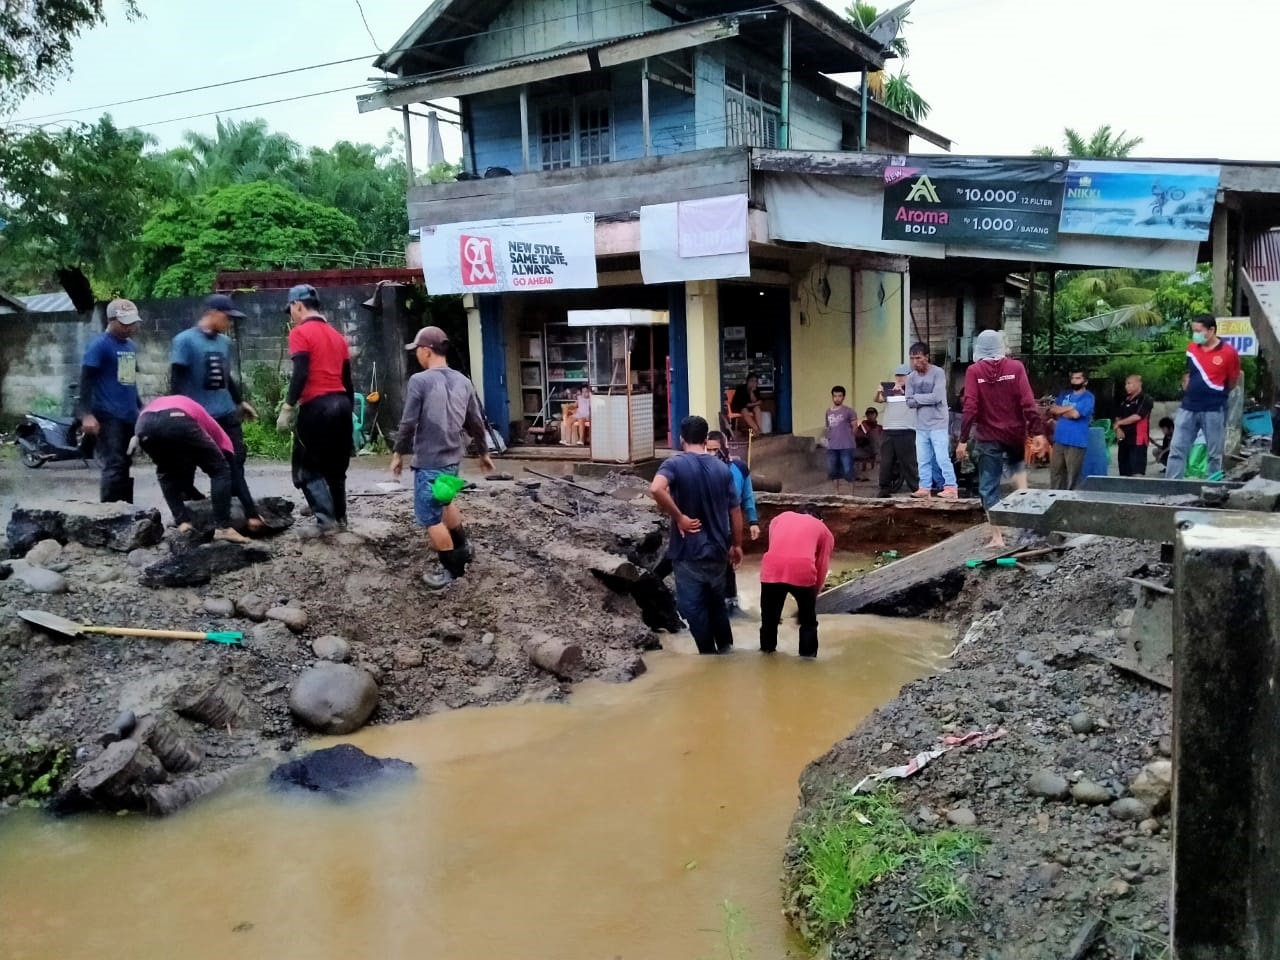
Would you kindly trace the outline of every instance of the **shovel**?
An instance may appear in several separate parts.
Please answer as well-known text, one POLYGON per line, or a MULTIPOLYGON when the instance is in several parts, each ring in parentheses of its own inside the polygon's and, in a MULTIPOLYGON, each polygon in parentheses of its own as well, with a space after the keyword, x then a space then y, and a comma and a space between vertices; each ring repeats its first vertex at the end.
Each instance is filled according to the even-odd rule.
POLYGON ((130 636, 165 639, 208 641, 228 645, 240 645, 244 635, 237 632, 212 632, 208 633, 191 631, 161 630, 127 627, 107 627, 81 624, 47 612, 35 610, 21 610, 18 614, 21 619, 46 631, 72 638, 86 634, 118 636, 130 636))

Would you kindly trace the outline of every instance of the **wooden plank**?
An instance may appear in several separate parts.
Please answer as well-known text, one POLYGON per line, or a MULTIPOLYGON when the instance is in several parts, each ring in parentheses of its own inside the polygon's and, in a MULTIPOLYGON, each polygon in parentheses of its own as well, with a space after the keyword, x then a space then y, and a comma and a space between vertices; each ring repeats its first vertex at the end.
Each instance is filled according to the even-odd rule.
POLYGON ((963 571, 965 561, 972 558, 992 558, 1009 551, 984 549, 985 542, 990 536, 990 529, 981 524, 957 534, 923 551, 893 562, 856 579, 819 594, 816 610, 820 613, 857 613, 871 606, 956 571, 963 571))
POLYGON ((835 151, 802 151, 754 150, 752 157, 752 169, 765 172, 838 175, 882 178, 888 159, 888 155, 835 151))

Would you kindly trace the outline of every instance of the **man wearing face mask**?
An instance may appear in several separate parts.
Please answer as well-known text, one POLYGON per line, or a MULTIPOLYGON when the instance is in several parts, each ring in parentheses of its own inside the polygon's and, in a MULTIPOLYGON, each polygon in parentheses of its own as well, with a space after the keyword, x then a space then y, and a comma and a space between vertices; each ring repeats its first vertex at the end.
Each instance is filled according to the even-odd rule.
POLYGON ((1173 435, 1167 462, 1166 479, 1181 479, 1185 477, 1187 459, 1199 433, 1203 430, 1208 454, 1208 475, 1212 476, 1222 470, 1224 457, 1226 412, 1230 392, 1240 380, 1241 372, 1240 358, 1236 350, 1218 337, 1216 319, 1210 315, 1200 315, 1192 321, 1192 341, 1187 348, 1187 370, 1183 377, 1184 398, 1175 418, 1173 435))
POLYGON ((1057 420, 1050 466, 1051 489, 1075 490, 1080 481, 1088 443, 1090 426, 1095 404, 1095 397, 1087 388, 1087 378, 1084 372, 1079 370, 1070 372, 1070 390, 1062 393, 1050 408, 1050 412, 1057 420))

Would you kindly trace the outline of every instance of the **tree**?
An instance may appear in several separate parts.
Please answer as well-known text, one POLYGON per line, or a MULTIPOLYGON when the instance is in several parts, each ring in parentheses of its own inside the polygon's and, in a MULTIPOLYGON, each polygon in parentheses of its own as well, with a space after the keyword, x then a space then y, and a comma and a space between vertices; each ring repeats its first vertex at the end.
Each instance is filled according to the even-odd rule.
MULTIPOLYGON (((70 70, 72 41, 85 30, 106 23, 105 0, 4 0, 0 5, 0 112, 11 109, 30 93, 48 88, 55 78, 70 70)), ((140 15, 136 0, 120 0, 125 16, 131 20, 140 15)))
POLYGON ((260 118, 238 122, 218 117, 213 136, 190 131, 183 133, 184 145, 169 152, 169 156, 176 168, 179 188, 190 192, 201 193, 229 185, 267 180, 284 180, 299 156, 299 144, 285 134, 270 132, 266 121, 260 118))
POLYGON ((103 296, 114 292, 127 275, 143 223, 172 192, 172 182, 161 158, 147 149, 155 143, 150 136, 137 130, 117 128, 108 115, 91 125, 53 132, 39 128, 15 137, 0 130, 0 216, 11 222, 0 234, 0 286, 13 290, 34 292, 56 287, 56 269, 79 266, 103 296))
POLYGON ((143 227, 138 261, 129 281, 138 296, 169 297, 203 294, 212 288, 218 270, 277 269, 289 266, 339 266, 362 248, 359 226, 353 219, 333 208, 302 197, 277 183, 259 182, 226 186, 188 200, 170 199, 143 227))
POLYGON ((1126 131, 1114 132, 1109 124, 1102 124, 1087 139, 1074 128, 1068 127, 1064 129, 1063 152, 1061 153, 1048 146, 1037 147, 1031 152, 1036 156, 1050 157, 1064 155, 1075 158, 1112 159, 1128 157, 1143 141, 1143 137, 1129 137, 1126 131))
POLYGON ((341 141, 328 150, 314 148, 285 174, 285 179, 302 195, 342 211, 352 217, 360 227, 363 251, 374 255, 386 253, 403 254, 408 234, 407 207, 407 172, 404 162, 393 157, 391 145, 380 147, 341 141))
MULTIPOLYGON (((888 48, 904 63, 896 75, 890 75, 885 71, 871 71, 867 75, 868 94, 889 108, 915 121, 924 121, 931 109, 930 105, 913 87, 905 70, 905 61, 909 54, 909 45, 900 31, 888 48)), ((846 8, 845 15, 849 22, 866 33, 879 15, 877 7, 863 0, 856 0, 846 8)), ((905 26, 911 22, 905 19, 901 24, 905 26)))

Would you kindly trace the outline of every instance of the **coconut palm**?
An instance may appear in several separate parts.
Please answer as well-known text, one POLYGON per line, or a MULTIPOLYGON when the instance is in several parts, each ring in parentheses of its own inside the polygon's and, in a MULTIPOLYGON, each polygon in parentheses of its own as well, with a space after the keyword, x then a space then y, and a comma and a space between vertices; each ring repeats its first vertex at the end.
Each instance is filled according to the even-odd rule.
MULTIPOLYGON (((913 87, 904 66, 895 76, 884 71, 870 71, 865 76, 869 95, 889 108, 915 121, 923 121, 932 108, 913 87)), ((845 11, 846 18, 861 31, 867 32, 880 13, 875 5, 859 0, 855 0, 845 11)), ((909 56, 909 44, 900 32, 890 45, 890 49, 902 62, 909 56)), ((909 19, 903 21, 903 26, 911 23, 909 19)))
POLYGON ((1142 281, 1133 271, 1118 269, 1084 271, 1076 275, 1064 286, 1061 304, 1077 316, 1082 312, 1090 314, 1067 324, 1067 328, 1084 332, 1099 332, 1120 327, 1137 328, 1151 328, 1163 325, 1164 318, 1155 306, 1155 290, 1139 285, 1142 281))
POLYGON ((184 145, 171 151, 170 156, 176 166, 179 186, 196 194, 233 184, 269 180, 281 180, 299 156, 299 144, 285 134, 270 131, 265 120, 255 119, 239 122, 217 118, 214 136, 191 131, 184 133, 184 145))
POLYGON ((1143 137, 1129 137, 1126 131, 1114 132, 1110 124, 1102 124, 1087 138, 1074 128, 1068 127, 1064 129, 1063 150, 1060 152, 1051 147, 1041 146, 1032 151, 1033 155, 1049 157, 1063 155, 1075 158, 1110 159, 1123 158, 1130 156, 1133 150, 1143 143, 1143 137))

